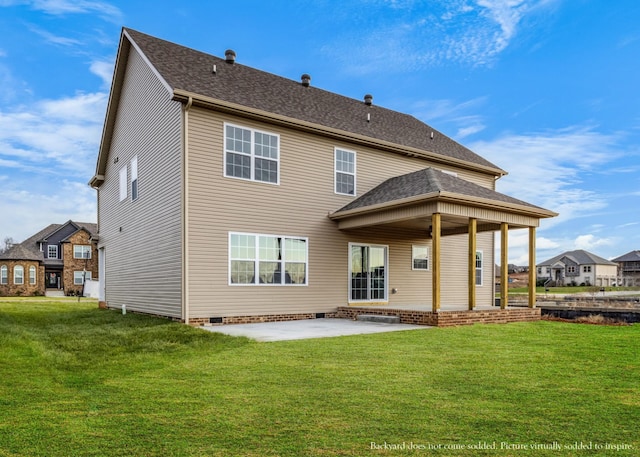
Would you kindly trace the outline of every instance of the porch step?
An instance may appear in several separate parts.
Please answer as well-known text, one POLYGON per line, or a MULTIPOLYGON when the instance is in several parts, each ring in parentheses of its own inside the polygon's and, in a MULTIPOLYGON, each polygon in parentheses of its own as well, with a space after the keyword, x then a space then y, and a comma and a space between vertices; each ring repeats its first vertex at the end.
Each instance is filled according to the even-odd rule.
POLYGON ((45 292, 45 296, 48 297, 64 297, 65 295, 63 290, 53 289, 47 289, 45 292))
POLYGON ((356 320, 360 321, 373 322, 393 324, 397 324, 400 323, 400 316, 384 315, 372 315, 364 314, 356 316, 356 320))

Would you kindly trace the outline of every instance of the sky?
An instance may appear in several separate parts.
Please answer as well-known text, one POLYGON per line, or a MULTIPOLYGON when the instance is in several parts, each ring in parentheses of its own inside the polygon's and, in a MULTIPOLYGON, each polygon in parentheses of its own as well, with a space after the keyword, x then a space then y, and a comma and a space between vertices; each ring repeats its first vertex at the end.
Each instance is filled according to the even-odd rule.
MULTIPOLYGON (((360 100, 366 92, 373 95, 375 104, 415 116, 509 172, 496 183, 496 190, 559 213, 559 217, 543 220, 537 232, 537 259, 539 263, 567 250, 584 249, 610 260, 640 247, 640 1, 634 0, 282 0, 184 1, 0 0, 0 242, 8 237, 19 243, 51 223, 96 222, 96 192, 87 185, 94 173, 120 33, 123 26, 221 57, 229 47, 237 52, 237 62, 295 80, 307 72, 317 87, 360 100)), ((528 261, 528 231, 509 231, 509 262, 525 266, 528 261)))

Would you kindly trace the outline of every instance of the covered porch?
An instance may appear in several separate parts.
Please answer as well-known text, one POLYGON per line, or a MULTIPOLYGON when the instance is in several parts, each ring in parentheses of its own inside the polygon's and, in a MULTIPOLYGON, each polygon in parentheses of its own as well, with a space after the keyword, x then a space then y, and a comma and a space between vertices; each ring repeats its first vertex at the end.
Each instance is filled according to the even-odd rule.
POLYGON ((403 316, 404 322, 428 325, 460 325, 451 323, 474 318, 478 321, 506 321, 539 319, 540 311, 535 309, 536 295, 536 273, 535 250, 536 232, 540 219, 556 216, 554 212, 532 205, 433 168, 423 170, 389 179, 339 210, 332 213, 328 216, 336 222, 340 230, 354 232, 370 230, 374 228, 384 228, 387 233, 395 231, 416 231, 431 240, 431 291, 430 306, 403 306, 399 309, 387 305, 372 306, 356 304, 339 308, 338 316, 351 317, 357 312, 384 313, 403 316), (501 232, 500 259, 501 274, 500 289, 501 299, 499 309, 491 303, 478 303, 476 295, 477 235, 484 232, 501 232), (450 303, 442 301, 442 261, 443 257, 442 238, 455 235, 467 235, 467 255, 466 264, 468 269, 465 283, 455 285, 467 288, 467 303, 450 303), (511 229, 528 229, 529 284, 527 308, 509 308, 508 273, 509 233, 511 229))

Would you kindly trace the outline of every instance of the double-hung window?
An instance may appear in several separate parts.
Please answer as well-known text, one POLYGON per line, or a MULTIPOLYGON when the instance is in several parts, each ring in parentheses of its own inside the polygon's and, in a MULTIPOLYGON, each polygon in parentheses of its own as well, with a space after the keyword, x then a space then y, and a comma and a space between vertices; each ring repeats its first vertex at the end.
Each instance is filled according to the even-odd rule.
POLYGON ((267 183, 279 184, 279 139, 278 135, 238 126, 225 124, 225 176, 267 183))
POLYGON ((335 168, 335 193, 356 196, 356 152, 335 148, 334 156, 335 168))
POLYGON ((229 233, 229 283, 236 285, 307 285, 308 255, 308 242, 307 238, 270 235, 264 235, 241 233, 229 233))
POLYGON ((24 283, 24 270, 23 266, 15 266, 14 269, 14 284, 19 285, 25 284, 24 283))
POLYGON ((91 280, 91 272, 89 271, 74 271, 74 285, 83 285, 85 281, 86 280, 91 280))
POLYGON ((6 265, 2 265, 0 268, 0 284, 5 285, 9 284, 8 283, 8 268, 6 265))
POLYGON ((31 285, 35 285, 36 283, 36 267, 34 266, 30 266, 29 271, 29 282, 31 285))
POLYGON ((48 258, 51 259, 58 259, 58 246, 56 245, 48 245, 48 258))
POLYGON ((475 270, 475 283, 478 287, 483 285, 483 251, 476 251, 475 270))
POLYGON ((74 254, 73 255, 75 259, 91 259, 91 246, 87 245, 75 245, 73 246, 74 250, 74 254))
POLYGON ((412 245, 412 270, 429 270, 429 250, 428 246, 412 245))

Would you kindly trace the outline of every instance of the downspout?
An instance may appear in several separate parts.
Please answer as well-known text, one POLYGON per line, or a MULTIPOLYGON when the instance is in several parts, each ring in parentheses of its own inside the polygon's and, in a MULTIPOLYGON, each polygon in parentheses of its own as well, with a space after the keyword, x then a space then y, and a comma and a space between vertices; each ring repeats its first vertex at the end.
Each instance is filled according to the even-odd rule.
POLYGON ((189 230, 188 218, 189 210, 188 184, 189 168, 189 144, 188 140, 189 114, 190 109, 193 103, 193 99, 190 95, 184 108, 183 125, 182 182, 182 242, 183 246, 182 261, 182 310, 183 320, 185 324, 189 325, 189 296, 187 280, 189 276, 188 236, 189 230))

